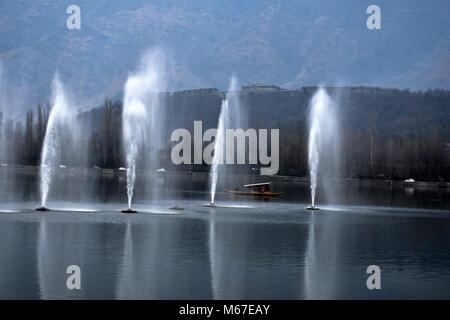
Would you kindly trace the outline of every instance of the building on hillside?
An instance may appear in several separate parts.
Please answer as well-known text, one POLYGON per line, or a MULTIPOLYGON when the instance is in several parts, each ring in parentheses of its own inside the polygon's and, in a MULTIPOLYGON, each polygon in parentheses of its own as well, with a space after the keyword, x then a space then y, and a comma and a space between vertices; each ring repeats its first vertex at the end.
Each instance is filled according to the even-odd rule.
POLYGON ((251 83, 247 85, 245 85, 241 87, 243 91, 254 91, 263 92, 280 91, 284 89, 274 85, 265 85, 257 83, 251 83))

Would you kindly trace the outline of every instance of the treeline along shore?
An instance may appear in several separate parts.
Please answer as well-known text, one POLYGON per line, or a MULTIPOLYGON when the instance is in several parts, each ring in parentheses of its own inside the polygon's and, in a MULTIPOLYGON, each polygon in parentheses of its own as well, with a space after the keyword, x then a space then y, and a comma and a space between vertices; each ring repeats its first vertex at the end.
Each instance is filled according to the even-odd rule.
MULTIPOLYGON (((413 179, 423 181, 450 181, 450 91, 441 89, 413 92, 408 90, 388 89, 369 87, 328 87, 327 91, 338 105, 340 129, 339 170, 331 172, 322 171, 322 175, 338 176, 342 178, 396 180, 413 179)), ((280 129, 280 166, 279 175, 308 177, 307 151, 308 137, 308 110, 310 100, 317 87, 306 87, 295 90, 287 90, 272 86, 244 86, 239 93, 242 128, 267 129, 280 129)), ((106 98, 102 106, 76 114, 75 120, 77 124, 77 141, 83 148, 71 148, 69 141, 62 157, 62 165, 95 167, 107 169, 115 169, 126 166, 122 149, 122 103, 120 99, 106 98)), ((209 171, 207 164, 175 165, 170 161, 171 149, 177 143, 170 140, 171 132, 178 128, 185 128, 193 132, 194 121, 202 121, 203 129, 216 128, 224 93, 216 89, 200 89, 160 94, 160 103, 164 104, 165 113, 158 116, 167 142, 163 149, 153 151, 158 154, 159 164, 170 170, 209 171)), ((40 104, 30 109, 23 120, 13 121, 4 114, 0 114, 0 163, 15 165, 39 165, 40 156, 51 106, 40 104)), ((233 165, 235 172, 255 172, 258 168, 254 165, 233 165)), ((145 161, 146 155, 141 153, 139 161, 145 161)))

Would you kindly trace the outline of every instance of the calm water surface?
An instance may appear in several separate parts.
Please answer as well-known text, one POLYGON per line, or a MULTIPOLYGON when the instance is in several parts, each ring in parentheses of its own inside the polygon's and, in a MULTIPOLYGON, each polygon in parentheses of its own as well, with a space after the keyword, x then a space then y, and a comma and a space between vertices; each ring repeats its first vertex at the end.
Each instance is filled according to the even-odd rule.
MULTIPOLYGON (((136 206, 141 212, 135 215, 127 215, 117 212, 126 205, 124 176, 91 171, 82 173, 62 170, 50 193, 48 205, 56 211, 38 214, 30 209, 40 205, 36 174, 33 169, 2 168, 0 175, 0 298, 5 299, 91 299, 248 299, 411 298, 450 298, 450 221, 449 190, 429 189, 362 182, 324 183, 319 198, 323 210, 312 213, 304 209, 309 199, 308 184, 303 182, 278 181, 273 188, 286 192, 281 198, 266 201, 231 197, 224 193, 219 193, 217 202, 221 207, 209 208, 203 205, 208 202, 207 179, 204 175, 154 174, 139 182, 137 187, 136 206), (66 268, 70 265, 80 265, 82 276, 82 289, 71 291, 66 288, 66 268), (380 266, 382 289, 369 291, 366 286, 366 267, 374 264, 380 266), (183 211, 168 210, 173 205, 183 206, 183 211)), ((219 190, 262 180, 257 176, 229 176, 219 190)))

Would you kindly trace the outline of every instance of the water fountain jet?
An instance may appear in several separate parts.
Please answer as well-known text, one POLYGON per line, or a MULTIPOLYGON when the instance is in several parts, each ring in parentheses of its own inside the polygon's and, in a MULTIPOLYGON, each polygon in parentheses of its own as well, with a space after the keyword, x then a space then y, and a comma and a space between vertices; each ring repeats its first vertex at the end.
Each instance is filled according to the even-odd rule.
POLYGON ((36 209, 36 211, 51 211, 47 207, 47 199, 53 180, 54 171, 61 160, 62 151, 65 141, 63 140, 70 137, 71 130, 70 121, 71 114, 70 109, 63 86, 59 78, 58 74, 56 74, 52 84, 52 93, 53 101, 46 129, 41 156, 40 173, 41 206, 36 209))
POLYGON ((311 205, 305 209, 310 210, 319 210, 315 203, 319 165, 323 159, 322 158, 324 153, 336 147, 337 143, 337 120, 335 112, 335 106, 329 95, 327 93, 324 88, 319 88, 312 98, 311 103, 309 117, 309 130, 308 153, 308 161, 310 173, 311 205))
POLYGON ((145 54, 142 60, 139 72, 129 76, 125 85, 122 117, 123 129, 123 140, 127 166, 126 172, 127 180, 127 188, 128 208, 121 211, 125 213, 137 213, 137 211, 132 209, 132 203, 136 179, 136 169, 138 162, 138 157, 143 148, 148 142, 158 140, 157 133, 154 127, 158 124, 158 119, 154 119, 159 115, 159 94, 163 91, 162 70, 164 60, 161 54, 157 49, 145 54))
POLYGON ((215 198, 217 185, 219 164, 223 163, 223 157, 225 145, 225 125, 226 119, 228 115, 228 108, 229 102, 227 97, 222 101, 217 132, 215 140, 214 149, 214 154, 211 169, 211 202, 206 206, 211 207, 215 207, 215 198))
POLYGON ((223 160, 225 148, 225 130, 229 127, 230 117, 229 107, 231 98, 234 98, 238 89, 237 84, 237 78, 233 76, 231 79, 229 89, 221 105, 221 111, 219 117, 217 132, 215 140, 213 161, 212 162, 210 176, 210 186, 211 202, 206 205, 208 207, 216 207, 215 202, 215 198, 217 186, 218 178, 218 173, 219 165, 223 164, 223 160))

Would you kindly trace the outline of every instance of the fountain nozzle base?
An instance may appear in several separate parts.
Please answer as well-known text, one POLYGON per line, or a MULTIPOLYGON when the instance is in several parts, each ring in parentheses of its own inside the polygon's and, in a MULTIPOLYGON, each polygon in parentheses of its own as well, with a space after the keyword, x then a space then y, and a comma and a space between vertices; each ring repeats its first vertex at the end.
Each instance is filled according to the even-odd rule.
POLYGON ((123 213, 127 213, 131 214, 133 213, 137 213, 139 212, 130 208, 126 209, 120 211, 123 213))
POLYGON ((169 210, 178 211, 183 211, 184 209, 183 207, 179 206, 176 206, 169 208, 169 210))
POLYGON ((43 206, 41 207, 39 207, 35 209, 35 211, 46 212, 51 211, 51 210, 43 206))
POLYGON ((215 203, 209 203, 205 205, 208 207, 216 207, 215 203))
POLYGON ((309 210, 313 210, 311 211, 320 210, 318 207, 314 206, 310 206, 305 209, 309 210))

